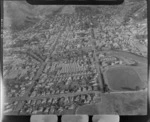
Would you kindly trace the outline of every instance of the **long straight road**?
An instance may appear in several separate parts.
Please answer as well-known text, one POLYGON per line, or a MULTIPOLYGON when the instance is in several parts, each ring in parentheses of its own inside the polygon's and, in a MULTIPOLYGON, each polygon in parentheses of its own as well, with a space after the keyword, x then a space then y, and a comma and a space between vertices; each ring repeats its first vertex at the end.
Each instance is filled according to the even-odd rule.
POLYGON ((65 25, 63 28, 59 33, 53 45, 52 46, 51 48, 50 46, 50 51, 48 56, 47 57, 45 62, 46 62, 51 58, 52 54, 53 53, 55 49, 57 44, 58 44, 60 38, 66 27, 65 25))
POLYGON ((91 44, 92 42, 94 52, 95 64, 98 74, 98 79, 101 91, 102 90, 103 91, 104 86, 104 82, 102 77, 101 70, 100 68, 98 59, 96 53, 96 42, 93 28, 91 28, 91 32, 92 40, 91 44))
POLYGON ((34 97, 22 98, 17 101, 31 100, 36 100, 45 99, 46 97, 46 99, 50 98, 54 98, 67 97, 73 97, 78 95, 89 94, 93 93, 96 94, 102 94, 98 91, 85 91, 81 92, 69 93, 56 94, 52 94, 43 96, 34 97))

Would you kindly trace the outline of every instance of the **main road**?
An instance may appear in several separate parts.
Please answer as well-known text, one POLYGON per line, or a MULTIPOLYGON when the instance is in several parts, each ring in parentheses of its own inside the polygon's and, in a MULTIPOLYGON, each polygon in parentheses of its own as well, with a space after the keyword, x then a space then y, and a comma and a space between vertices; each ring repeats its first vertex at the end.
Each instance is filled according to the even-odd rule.
POLYGON ((99 61, 96 54, 97 54, 96 51, 96 43, 95 36, 93 28, 91 28, 91 30, 92 42, 91 42, 93 47, 94 53, 94 55, 95 61, 94 61, 96 69, 97 69, 98 75, 98 79, 100 88, 102 91, 103 93, 104 89, 104 83, 103 78, 100 67, 99 62, 99 61))
POLYGON ((66 97, 64 98, 69 97, 73 97, 78 95, 89 94, 93 94, 91 93, 96 94, 102 94, 98 91, 84 91, 82 92, 68 93, 55 94, 51 94, 43 96, 32 97, 24 98, 23 97, 17 100, 19 101, 23 101, 28 100, 26 101, 31 100, 39 100, 44 99, 55 98, 66 97))

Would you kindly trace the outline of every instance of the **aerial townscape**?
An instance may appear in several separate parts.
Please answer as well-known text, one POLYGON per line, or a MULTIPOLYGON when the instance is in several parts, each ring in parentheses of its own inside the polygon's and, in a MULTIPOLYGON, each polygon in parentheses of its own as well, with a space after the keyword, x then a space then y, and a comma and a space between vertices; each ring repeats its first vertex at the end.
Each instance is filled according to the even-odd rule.
POLYGON ((99 114, 139 115, 143 115, 147 114, 147 49, 148 42, 147 37, 147 5, 146 0, 125 0, 123 4, 117 5, 46 5, 31 5, 24 1, 4 1, 4 8, 3 47, 3 80, 4 102, 4 114, 11 115, 51 114, 61 115, 68 114, 86 114, 90 115, 99 114))

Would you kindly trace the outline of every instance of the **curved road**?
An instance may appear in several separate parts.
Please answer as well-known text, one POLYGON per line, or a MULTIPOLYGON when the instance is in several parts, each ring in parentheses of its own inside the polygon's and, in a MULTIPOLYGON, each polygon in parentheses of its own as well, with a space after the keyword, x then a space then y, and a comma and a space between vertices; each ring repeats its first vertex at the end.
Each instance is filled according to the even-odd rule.
POLYGON ((105 53, 106 53, 111 56, 117 56, 127 58, 132 58, 132 59, 137 61, 141 63, 147 63, 147 58, 137 55, 132 53, 119 50, 117 51, 118 50, 114 51, 116 50, 111 50, 107 51, 101 51, 105 53))

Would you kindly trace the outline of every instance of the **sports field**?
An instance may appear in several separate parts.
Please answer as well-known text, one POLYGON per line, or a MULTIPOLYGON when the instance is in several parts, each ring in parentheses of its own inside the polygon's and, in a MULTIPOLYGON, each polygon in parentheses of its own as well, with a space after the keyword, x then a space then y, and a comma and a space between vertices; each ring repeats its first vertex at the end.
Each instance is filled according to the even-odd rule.
POLYGON ((110 88, 111 89, 117 91, 130 91, 143 89, 145 85, 144 84, 141 80, 139 76, 135 70, 129 67, 115 67, 117 68, 112 68, 106 71, 105 76, 105 78, 110 88))

